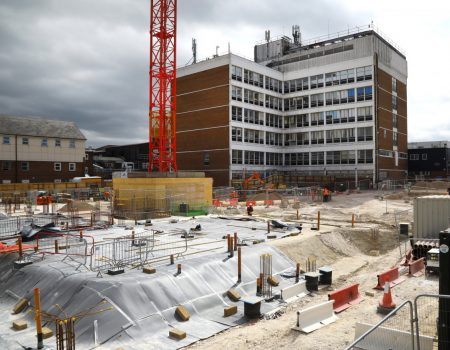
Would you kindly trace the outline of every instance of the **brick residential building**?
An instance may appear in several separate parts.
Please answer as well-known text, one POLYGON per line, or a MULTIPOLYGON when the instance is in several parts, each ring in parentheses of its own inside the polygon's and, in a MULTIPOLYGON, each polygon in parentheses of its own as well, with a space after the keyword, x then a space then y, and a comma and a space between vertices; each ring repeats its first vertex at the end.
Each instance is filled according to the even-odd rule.
POLYGON ((251 61, 230 53, 181 68, 177 74, 177 160, 179 170, 202 171, 214 179, 214 186, 228 186, 232 180, 245 177, 256 171, 266 176, 274 173, 306 175, 328 175, 341 179, 364 180, 371 183, 387 179, 404 179, 407 175, 407 62, 404 53, 370 27, 332 35, 323 40, 314 40, 302 43, 297 36, 294 40, 284 37, 255 46, 255 60, 251 61))
POLYGON ((84 176, 89 160, 85 159, 85 137, 74 123, 70 122, 31 117, 23 117, 0 115, 0 179, 2 183, 35 182, 64 182, 77 177, 84 176))

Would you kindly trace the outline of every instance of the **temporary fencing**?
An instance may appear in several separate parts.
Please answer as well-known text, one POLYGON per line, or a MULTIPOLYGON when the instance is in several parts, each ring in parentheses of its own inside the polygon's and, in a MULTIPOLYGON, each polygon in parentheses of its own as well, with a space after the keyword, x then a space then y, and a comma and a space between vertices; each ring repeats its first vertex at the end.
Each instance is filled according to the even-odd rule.
POLYGON ((32 224, 38 225, 42 226, 54 222, 53 216, 18 216, 0 220, 0 239, 5 239, 18 234, 24 226, 28 226, 32 224))
POLYGON ((134 239, 129 237, 121 238, 116 238, 109 242, 105 242, 97 243, 93 246, 90 263, 90 269, 93 271, 104 271, 110 269, 129 267, 139 267, 151 262, 156 262, 166 258, 168 259, 171 255, 178 257, 187 251, 188 245, 188 237, 182 238, 178 235, 159 234, 152 230, 146 235, 136 236, 134 239))
POLYGON ((433 341, 437 341, 439 349, 446 349, 450 348, 450 335, 448 325, 450 318, 450 313, 446 310, 450 310, 450 296, 446 295, 430 295, 425 294, 415 297, 414 304, 416 323, 416 341, 418 345, 417 350, 424 350, 433 349, 433 341), (431 348, 430 345, 430 339, 431 341, 431 348))
POLYGON ((414 350, 414 319, 412 301, 405 301, 390 313, 382 320, 374 326, 362 324, 357 324, 355 331, 355 341, 348 346, 345 350, 367 350, 390 349, 409 349, 414 350))
POLYGON ((338 313, 350 307, 350 306, 358 304, 362 301, 362 297, 358 290, 359 284, 352 284, 352 285, 345 287, 328 294, 328 300, 334 300, 333 310, 338 313))

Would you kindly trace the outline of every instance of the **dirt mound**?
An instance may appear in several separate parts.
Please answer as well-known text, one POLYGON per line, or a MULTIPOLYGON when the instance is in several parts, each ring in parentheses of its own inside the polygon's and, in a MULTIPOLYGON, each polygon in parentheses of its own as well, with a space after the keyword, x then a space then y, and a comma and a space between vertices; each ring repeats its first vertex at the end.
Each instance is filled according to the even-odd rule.
POLYGON ((382 229, 378 230, 377 227, 375 230, 368 228, 366 229, 356 229, 341 231, 342 235, 348 240, 362 252, 367 255, 370 255, 371 251, 379 251, 380 254, 384 254, 393 249, 397 247, 399 243, 398 238, 398 232, 394 229, 390 230, 382 229))
POLYGON ((73 201, 68 203, 58 210, 58 212, 63 212, 67 213, 71 211, 86 212, 91 212, 96 210, 97 209, 93 206, 87 203, 82 201, 75 200, 73 201))
POLYGON ((360 252, 353 244, 338 233, 326 233, 319 236, 314 236, 306 239, 296 240, 281 240, 272 242, 272 244, 294 261, 299 262, 303 268, 306 261, 309 256, 314 256, 317 258, 316 262, 318 267, 331 264, 337 260, 345 256, 352 256, 360 254, 360 252))

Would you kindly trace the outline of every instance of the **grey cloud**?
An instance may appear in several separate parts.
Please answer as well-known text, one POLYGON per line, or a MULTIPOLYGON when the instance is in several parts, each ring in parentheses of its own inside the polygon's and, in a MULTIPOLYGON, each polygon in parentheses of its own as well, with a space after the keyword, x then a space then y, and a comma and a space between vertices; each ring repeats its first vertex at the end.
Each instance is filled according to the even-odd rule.
MULTIPOLYGON (((87 142, 92 145, 143 142, 148 138, 148 119, 149 0, 39 0, 3 0, 0 5, 0 112, 15 115, 33 115, 74 121, 92 137, 87 142)), ((189 61, 191 37, 197 37, 200 47, 211 40, 210 31, 215 29, 231 42, 238 42, 248 46, 250 53, 256 40, 263 39, 264 29, 271 29, 273 34, 281 33, 283 28, 289 33, 292 24, 300 24, 306 38, 326 33, 328 29, 328 17, 333 17, 330 26, 332 31, 360 22, 361 14, 349 14, 340 4, 325 0, 311 1, 285 0, 281 2, 272 0, 261 1, 253 0, 242 1, 178 0, 178 30, 179 64, 189 61), (243 31, 243 27, 252 35, 247 36, 243 31)))

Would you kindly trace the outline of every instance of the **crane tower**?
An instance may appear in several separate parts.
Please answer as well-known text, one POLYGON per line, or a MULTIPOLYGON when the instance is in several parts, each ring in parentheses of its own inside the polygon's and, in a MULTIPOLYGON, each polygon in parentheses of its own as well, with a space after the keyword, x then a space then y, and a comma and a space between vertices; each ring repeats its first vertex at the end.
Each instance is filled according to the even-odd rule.
POLYGON ((176 158, 176 10, 177 0, 151 0, 150 19, 150 49, 149 94, 149 160, 148 171, 172 172, 177 171, 176 158))

